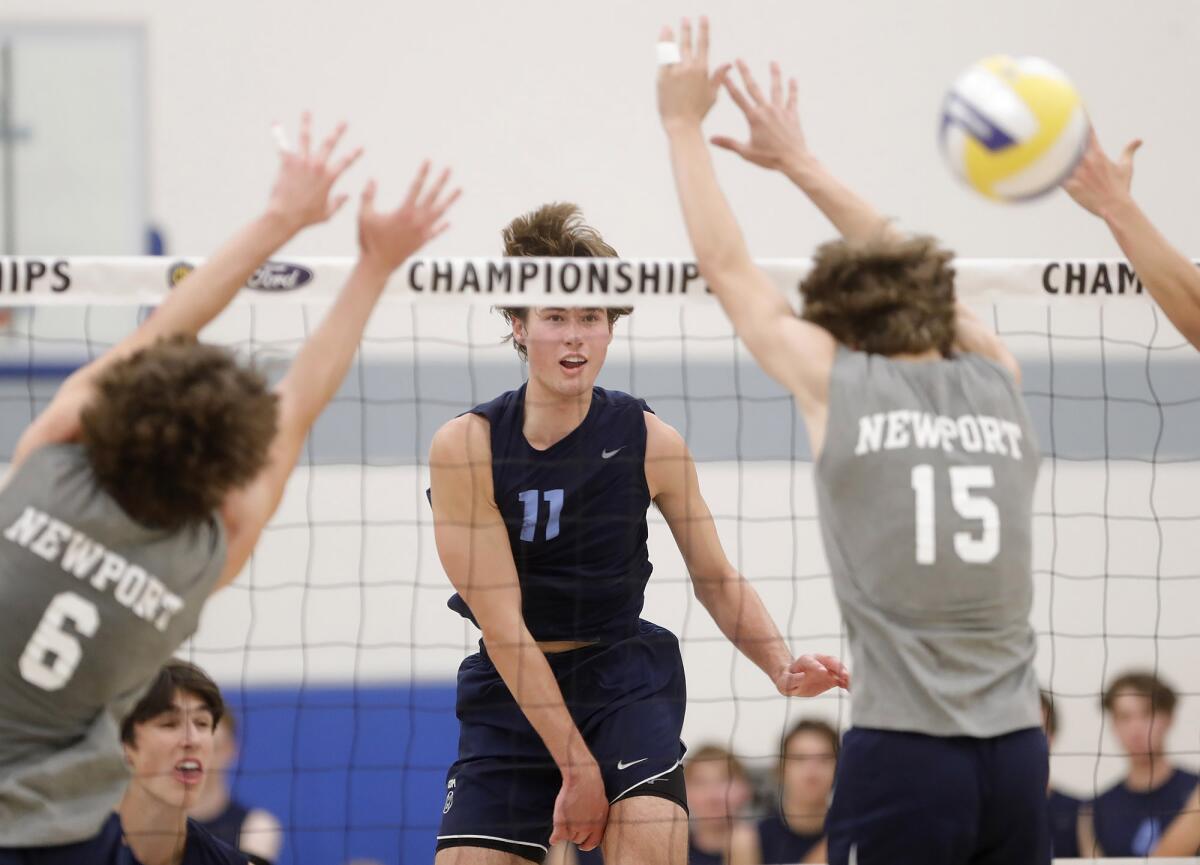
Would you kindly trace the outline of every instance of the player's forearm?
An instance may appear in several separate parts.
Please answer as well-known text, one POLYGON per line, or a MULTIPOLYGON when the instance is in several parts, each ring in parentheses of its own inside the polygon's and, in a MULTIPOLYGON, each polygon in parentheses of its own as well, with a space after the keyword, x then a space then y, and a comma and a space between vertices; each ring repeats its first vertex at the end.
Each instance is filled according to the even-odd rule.
POLYGON ((698 123, 682 123, 667 128, 674 176, 689 239, 700 269, 723 304, 730 300, 728 286, 716 277, 753 266, 743 235, 730 207, 717 181, 708 148, 698 123))
POLYGON ((697 597, 709 612, 721 631, 742 654, 773 679, 793 661, 792 654, 757 592, 744 577, 734 571, 714 577, 694 577, 697 597))
POLYGON ((813 203, 834 226, 845 239, 852 241, 862 241, 886 237, 899 237, 899 232, 868 202, 826 170, 810 153, 796 154, 784 165, 783 172, 813 203))
POLYGON ((158 335, 186 334, 195 335, 228 305, 258 267, 294 235, 297 230, 294 224, 282 215, 268 211, 243 227, 186 277, 158 308, 152 316, 158 335))
POLYGON ((1200 349, 1200 270, 1179 251, 1173 247, 1130 197, 1115 204, 1104 213, 1104 219, 1144 285, 1177 329, 1196 347, 1200 349))
POLYGON ((391 271, 359 259, 346 284, 312 336, 303 345, 278 389, 284 405, 280 413, 281 421, 305 430, 310 427, 339 389, 358 348, 369 318, 386 284, 391 271))
POLYGON ((526 627, 522 624, 518 627, 484 625, 483 640, 491 660, 530 724, 538 734, 564 776, 595 768, 596 762, 570 715, 550 666, 526 627))

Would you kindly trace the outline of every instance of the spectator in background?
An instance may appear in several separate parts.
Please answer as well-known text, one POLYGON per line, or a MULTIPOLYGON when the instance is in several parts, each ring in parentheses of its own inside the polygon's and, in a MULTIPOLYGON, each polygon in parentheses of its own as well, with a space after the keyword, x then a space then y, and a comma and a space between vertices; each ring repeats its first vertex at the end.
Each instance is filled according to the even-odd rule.
POLYGON ((1173 766, 1166 756, 1165 740, 1172 723, 1177 697, 1174 691, 1151 672, 1130 672, 1115 679, 1103 695, 1102 707, 1110 714, 1114 733, 1130 760, 1127 776, 1092 802, 1090 820, 1086 812, 1080 823, 1081 851, 1086 855, 1117 857, 1146 856, 1158 845, 1164 830, 1182 811, 1198 780, 1196 775, 1173 766))
POLYGON ((742 865, 732 856, 735 849, 745 849, 748 835, 753 835, 753 829, 741 816, 750 801, 752 789, 743 765, 730 751, 720 746, 709 744, 701 747, 689 754, 684 763, 684 773, 689 813, 688 865, 742 865))
POLYGON ((213 760, 208 781, 188 814, 213 835, 246 855, 254 865, 272 865, 278 858, 283 840, 282 829, 276 817, 264 809, 247 807, 232 797, 227 773, 238 757, 237 723, 234 714, 227 708, 223 721, 215 731, 213 760))
MULTIPOLYGON (((1075 858, 1079 856, 1079 828, 1081 801, 1056 789, 1048 782, 1047 799, 1053 856, 1057 858, 1075 858)), ((1058 719, 1052 697, 1044 690, 1040 693, 1043 724, 1049 746, 1052 751, 1058 727, 1058 719)))
POLYGON ((780 792, 777 809, 757 823, 757 831, 738 837, 739 845, 745 839, 746 844, 735 851, 736 865, 782 865, 826 861, 825 819, 834 783, 840 740, 837 730, 822 720, 801 719, 787 732, 782 741, 777 772, 780 792))

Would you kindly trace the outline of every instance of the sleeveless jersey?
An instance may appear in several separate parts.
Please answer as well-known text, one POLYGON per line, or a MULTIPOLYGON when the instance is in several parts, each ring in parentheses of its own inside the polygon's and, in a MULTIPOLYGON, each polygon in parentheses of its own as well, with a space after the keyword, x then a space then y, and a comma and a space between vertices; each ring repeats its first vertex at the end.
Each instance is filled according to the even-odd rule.
MULTIPOLYGON (((85 841, 61 846, 43 847, 18 851, 16 860, 23 865, 124 865, 141 865, 125 842, 122 825, 119 816, 113 812, 105 821, 97 834, 85 841)), ((181 865, 247 865, 247 857, 213 836, 194 820, 188 818, 184 849, 181 865)), ((0 849, 0 863, 7 863, 4 850, 0 849)))
MULTIPOLYGON (((648 556, 646 514, 650 501, 644 466, 647 435, 644 412, 649 410, 643 401, 622 393, 595 387, 588 413, 578 428, 543 452, 532 448, 523 435, 525 386, 470 410, 489 420, 495 500, 506 526, 522 592, 524 621, 537 641, 570 640, 613 642, 637 635, 645 588, 652 569, 648 556)), ((457 594, 450 599, 450 607, 475 622, 463 599, 457 594)))
POLYGON ((854 663, 853 725, 945 736, 992 737, 1041 724, 1034 664, 1035 636, 1029 620, 1032 601, 1032 503, 1040 457, 1024 403, 1008 371, 973 353, 938 362, 898 361, 839 348, 831 375, 825 445, 814 471, 824 544, 854 663))
POLYGON ((799 834, 794 832, 780 813, 776 812, 758 821, 757 827, 760 849, 760 858, 762 865, 787 865, 801 862, 822 840, 824 836, 821 832, 815 835, 799 834))
POLYGON ((179 645, 195 631, 202 606, 216 584, 225 560, 225 532, 216 518, 176 532, 149 528, 134 522, 97 484, 79 445, 53 445, 32 453, 0 493, 0 847, 66 844, 94 835, 118 802, 129 779, 118 734, 121 721, 179 645))
POLYGON ((1152 791, 1135 791, 1128 788, 1122 780, 1096 798, 1092 805, 1095 839, 1107 857, 1147 857, 1161 839, 1166 829, 1183 809, 1200 779, 1193 773, 1177 768, 1165 784, 1152 791))

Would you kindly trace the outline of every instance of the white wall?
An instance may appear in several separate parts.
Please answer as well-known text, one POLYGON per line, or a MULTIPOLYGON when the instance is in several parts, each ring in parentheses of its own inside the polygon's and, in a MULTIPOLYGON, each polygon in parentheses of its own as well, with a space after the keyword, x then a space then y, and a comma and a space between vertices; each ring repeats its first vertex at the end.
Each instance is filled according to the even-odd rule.
MULTIPOLYGON (((625 256, 686 254, 654 105, 653 43, 663 22, 706 11, 713 19, 715 57, 744 56, 761 70, 774 57, 800 78, 803 115, 813 148, 834 170, 908 225, 940 234, 962 254, 975 256, 1110 255, 1116 250, 1102 228, 1062 197, 1012 210, 977 200, 956 185, 940 163, 935 140, 940 95, 961 68, 980 56, 1001 51, 1045 55, 1067 70, 1083 91, 1102 135, 1112 148, 1139 134, 1147 140, 1137 171, 1139 194, 1171 238, 1193 245, 1194 151, 1200 120, 1190 108, 1200 76, 1200 7, 1191 0, 1131 4, 1125 0, 1017 0, 999 5, 942 0, 839 3, 712 0, 708 3, 552 0, 329 3, 318 0, 186 4, 139 0, 5 0, 4 19, 145 21, 149 40, 152 213, 165 224, 176 252, 203 253, 262 203, 274 160, 267 125, 310 106, 324 127, 343 116, 353 122, 351 140, 369 145, 368 155, 346 182, 355 189, 371 174, 382 179, 384 195, 395 195, 424 154, 454 165, 467 192, 436 252, 481 254, 495 251, 497 228, 515 213, 551 198, 575 199, 625 256)), ((719 153, 719 169, 758 256, 796 256, 830 234, 823 222, 779 180, 719 153)), ((297 240, 296 251, 344 255, 354 250, 351 213, 297 240)), ((711 133, 741 131, 733 107, 722 102, 707 126, 711 133)))

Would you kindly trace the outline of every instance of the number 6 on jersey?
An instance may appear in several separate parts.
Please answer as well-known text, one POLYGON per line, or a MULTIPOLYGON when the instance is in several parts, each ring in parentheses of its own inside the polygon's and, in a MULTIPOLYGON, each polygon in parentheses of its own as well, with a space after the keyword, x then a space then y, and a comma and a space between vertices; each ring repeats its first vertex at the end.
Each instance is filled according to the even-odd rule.
POLYGON ((47 691, 59 690, 69 681, 82 658, 82 648, 77 636, 93 637, 99 627, 99 614, 94 603, 72 592, 57 594, 51 601, 19 660, 19 667, 22 677, 30 683, 47 691), (74 634, 67 630, 67 621, 73 624, 74 634))

